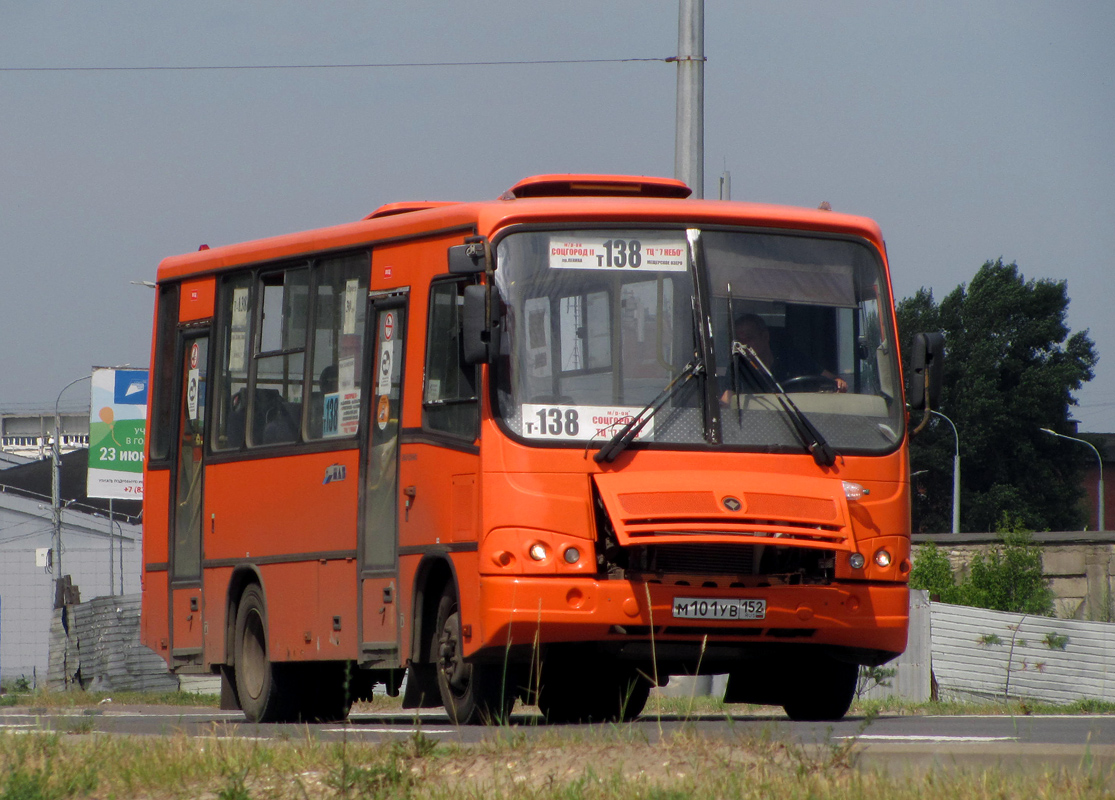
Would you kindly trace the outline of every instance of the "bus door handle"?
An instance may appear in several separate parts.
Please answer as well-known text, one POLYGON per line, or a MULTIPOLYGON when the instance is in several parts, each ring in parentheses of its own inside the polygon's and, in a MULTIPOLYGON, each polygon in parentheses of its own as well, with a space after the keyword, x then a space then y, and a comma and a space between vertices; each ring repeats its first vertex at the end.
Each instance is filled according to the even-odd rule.
POLYGON ((405 503, 405 521, 409 521, 409 512, 416 496, 416 486, 411 485, 404 488, 403 493, 406 498, 405 503))

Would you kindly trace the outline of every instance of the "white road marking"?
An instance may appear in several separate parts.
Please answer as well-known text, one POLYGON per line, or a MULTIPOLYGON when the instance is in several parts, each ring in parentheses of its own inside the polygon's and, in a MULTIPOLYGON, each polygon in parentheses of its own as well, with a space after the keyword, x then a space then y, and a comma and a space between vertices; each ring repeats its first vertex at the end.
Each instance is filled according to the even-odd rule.
POLYGON ((320 732, 342 733, 340 732, 369 734, 394 733, 412 734, 417 733, 437 735, 449 735, 459 731, 455 728, 406 727, 376 727, 372 728, 356 727, 341 727, 339 728, 321 728, 320 732))
POLYGON ((869 741, 884 742, 920 742, 943 743, 960 742, 975 743, 1009 741, 1017 741, 1019 737, 1005 736, 961 736, 939 735, 862 735, 858 736, 852 736, 834 737, 843 740, 869 741))

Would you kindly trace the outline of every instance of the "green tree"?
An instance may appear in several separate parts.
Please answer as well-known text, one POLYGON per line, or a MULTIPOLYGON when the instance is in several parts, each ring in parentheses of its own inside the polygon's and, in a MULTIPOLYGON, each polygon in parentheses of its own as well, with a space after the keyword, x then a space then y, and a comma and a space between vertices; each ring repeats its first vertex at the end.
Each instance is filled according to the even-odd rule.
MULTIPOLYGON (((1010 511, 1030 530, 1077 530, 1086 518, 1081 502, 1080 476, 1084 465, 1079 454, 1039 430, 1044 427, 1068 432, 1070 408, 1077 403, 1072 393, 1092 378, 1097 357, 1087 331, 1070 334, 1066 321, 1069 300, 1065 281, 1024 279, 1016 264, 999 261, 984 263, 968 285, 958 286, 938 304, 929 290, 922 289, 897 304, 898 326, 904 354, 908 355, 915 332, 942 330, 946 338, 946 360, 940 411, 952 419, 959 432, 962 465, 961 530, 988 531, 995 529, 1004 511, 1010 511)), ((951 530, 953 433, 947 423, 936 419, 911 443, 911 471, 926 471, 914 480, 913 518, 915 531, 936 532, 951 530)))

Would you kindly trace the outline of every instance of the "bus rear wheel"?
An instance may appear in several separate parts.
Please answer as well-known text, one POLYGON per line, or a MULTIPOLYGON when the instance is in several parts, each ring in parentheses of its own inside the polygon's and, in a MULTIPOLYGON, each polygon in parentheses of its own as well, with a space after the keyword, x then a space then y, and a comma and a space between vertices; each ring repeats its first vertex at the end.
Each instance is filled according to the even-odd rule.
POLYGON ((859 671, 859 665, 826 658, 811 664, 808 670, 798 667, 792 679, 786 682, 784 709, 787 715, 794 721, 834 721, 842 719, 847 712, 855 695, 859 671))
POLYGON ((435 663, 437 683, 444 707, 452 722, 459 724, 507 723, 515 700, 511 687, 510 672, 500 664, 474 663, 466 660, 463 654, 459 608, 455 592, 450 588, 442 596, 439 602, 431 644, 431 656, 435 663))
POLYGON ((247 587, 241 597, 237 611, 234 633, 235 663, 234 669, 237 692, 241 707, 250 722, 270 722, 285 721, 289 715, 288 701, 284 690, 283 671, 270 661, 268 654, 266 614, 262 590, 256 583, 247 587))

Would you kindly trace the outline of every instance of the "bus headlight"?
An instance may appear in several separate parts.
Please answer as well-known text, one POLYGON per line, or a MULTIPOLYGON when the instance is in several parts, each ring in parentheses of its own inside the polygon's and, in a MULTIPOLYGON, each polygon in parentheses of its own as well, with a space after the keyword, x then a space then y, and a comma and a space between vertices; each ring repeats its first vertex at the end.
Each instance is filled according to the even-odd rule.
POLYGON ((879 549, 874 555, 874 560, 877 566, 881 568, 888 568, 892 562, 891 554, 885 549, 879 549))
POLYGON ((530 547, 528 552, 530 557, 534 560, 540 562, 545 561, 548 555, 546 547, 540 543, 535 543, 530 547))
POLYGON ((849 555, 849 563, 852 568, 858 570, 863 568, 866 562, 865 557, 860 553, 856 552, 849 555))
POLYGON ((575 547, 570 547, 566 548, 563 554, 564 560, 569 564, 574 564, 579 560, 580 556, 579 550, 575 547))

